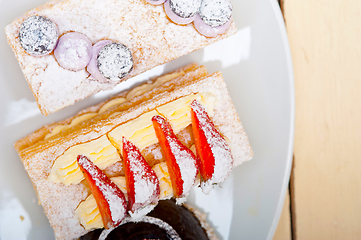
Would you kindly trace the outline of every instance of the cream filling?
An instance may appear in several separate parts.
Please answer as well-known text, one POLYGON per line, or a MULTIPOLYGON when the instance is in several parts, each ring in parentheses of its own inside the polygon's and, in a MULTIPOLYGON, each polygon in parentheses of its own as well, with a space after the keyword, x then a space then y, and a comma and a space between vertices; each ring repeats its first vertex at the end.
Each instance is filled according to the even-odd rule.
POLYGON ((76 145, 70 148, 66 151, 60 156, 56 159, 49 175, 48 180, 57 183, 64 183, 65 185, 74 184, 80 183, 84 178, 83 174, 80 169, 77 162, 77 155, 83 155, 87 156, 90 160, 102 170, 115 163, 116 162, 121 160, 119 155, 115 147, 109 142, 108 138, 104 134, 104 136, 86 143, 76 145))
MULTIPOLYGON (((155 115, 160 114, 167 118, 176 134, 191 124, 191 110, 190 105, 193 100, 196 99, 205 107, 210 116, 213 116, 213 111, 215 98, 213 94, 209 93, 199 93, 186 96, 161 106, 150 112, 145 113, 134 119, 126 123, 119 126, 107 134, 111 142, 118 150, 122 149, 122 137, 124 136, 133 143, 141 150, 153 144, 158 142, 154 130, 151 119, 155 115)), ((88 230, 96 228, 103 228, 103 222, 99 210, 94 198, 91 194, 88 198, 79 205, 75 212, 76 216, 84 227, 84 228, 88 230)), ((160 199, 168 199, 173 197, 173 191, 167 166, 165 162, 163 162, 154 166, 153 169, 155 171, 160 183, 160 199)), ((116 177, 110 179, 126 194, 126 186, 125 177, 116 177)), ((199 179, 197 179, 197 184, 199 184, 199 179)))
POLYGON ((83 115, 82 115, 73 119, 71 123, 67 125, 59 125, 55 126, 51 133, 47 134, 45 137, 45 139, 47 139, 61 132, 62 131, 66 130, 88 119, 95 117, 98 114, 96 113, 88 113, 83 115))
MULTIPOLYGON (((99 228, 104 228, 100 212, 93 195, 91 194, 82 202, 79 205, 75 211, 75 215, 83 227, 88 230, 99 228)), ((166 163, 162 161, 162 163, 155 165, 153 168, 159 180, 160 188, 160 200, 165 199, 169 199, 173 196, 173 192, 171 182, 166 163)), ((127 199, 126 181, 124 176, 120 177, 115 177, 111 179, 119 188, 124 194, 127 199)))
POLYGON ((190 105, 193 100, 197 99, 206 109, 210 116, 213 116, 213 112, 215 97, 212 93, 198 93, 196 94, 191 94, 161 106, 150 112, 145 113, 130 121, 117 127, 108 133, 108 138, 116 148, 120 151, 122 150, 122 138, 123 136, 134 144, 141 150, 158 142, 153 125, 151 120, 154 115, 163 115, 168 120, 172 127, 175 134, 177 134, 186 127, 191 124, 191 110, 190 105))
POLYGON ((82 144, 76 145, 68 149, 64 154, 57 158, 51 170, 48 180, 57 183, 63 182, 66 185, 78 183, 84 179, 76 160, 78 155, 85 155, 98 166, 102 170, 121 160, 118 154, 117 149, 121 152, 122 148, 122 137, 125 137, 139 148, 140 151, 158 142, 151 119, 155 115, 162 115, 167 118, 176 134, 191 124, 191 111, 190 104, 195 98, 205 107, 210 116, 213 116, 213 111, 215 98, 213 94, 209 93, 198 93, 186 96, 161 106, 152 111, 145 113, 134 119, 117 127, 108 133, 108 138, 104 134, 101 138, 82 144))
POLYGON ((127 99, 119 97, 121 98, 117 98, 110 101, 105 104, 99 109, 98 114, 100 114, 106 111, 112 107, 123 103, 127 101, 125 100, 127 99))
POLYGON ((149 83, 143 84, 133 89, 127 94, 125 98, 120 97, 112 100, 108 102, 101 107, 97 113, 88 113, 75 118, 74 118, 70 124, 59 125, 55 126, 53 130, 45 136, 45 140, 46 139, 72 127, 84 121, 94 117, 99 114, 103 113, 112 107, 123 103, 129 101, 135 97, 143 94, 165 83, 166 82, 185 74, 185 72, 181 71, 159 77, 153 83, 149 83))

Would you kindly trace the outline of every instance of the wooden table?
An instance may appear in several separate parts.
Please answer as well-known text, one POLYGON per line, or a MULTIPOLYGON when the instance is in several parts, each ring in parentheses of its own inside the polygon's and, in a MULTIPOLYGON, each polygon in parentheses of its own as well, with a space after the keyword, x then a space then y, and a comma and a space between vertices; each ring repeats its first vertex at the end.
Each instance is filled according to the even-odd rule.
POLYGON ((329 240, 340 239, 361 239, 361 59, 361 0, 280 0, 288 33, 294 66, 296 101, 296 121, 293 171, 291 175, 290 192, 286 197, 284 208, 274 240, 302 240, 325 239, 329 240))

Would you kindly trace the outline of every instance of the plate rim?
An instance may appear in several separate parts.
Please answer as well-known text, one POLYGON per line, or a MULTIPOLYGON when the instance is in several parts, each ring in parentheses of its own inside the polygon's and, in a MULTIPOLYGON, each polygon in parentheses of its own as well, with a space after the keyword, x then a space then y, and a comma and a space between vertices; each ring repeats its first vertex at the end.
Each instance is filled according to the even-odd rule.
POLYGON ((279 222, 283 209, 286 194, 290 179, 291 171, 293 163, 294 140, 295 126, 295 92, 294 75, 292 57, 285 23, 282 12, 280 7, 280 3, 276 0, 269 0, 273 9, 280 31, 286 58, 288 73, 288 77, 290 89, 289 88, 291 102, 290 103, 290 122, 289 141, 287 157, 286 165, 286 169, 282 185, 282 188, 275 215, 270 229, 266 240, 272 240, 277 229, 279 222))
POLYGON ((282 184, 275 214, 274 214, 271 226, 268 230, 268 234, 266 239, 272 240, 277 228, 283 208, 286 194, 291 172, 292 167, 293 153, 294 142, 295 122, 295 97, 294 76, 292 60, 290 48, 287 33, 285 24, 278 0, 269 0, 271 4, 271 7, 275 16, 278 27, 282 41, 282 45, 285 52, 286 68, 288 72, 288 77, 289 90, 287 91, 290 95, 290 120, 289 139, 286 163, 282 184))

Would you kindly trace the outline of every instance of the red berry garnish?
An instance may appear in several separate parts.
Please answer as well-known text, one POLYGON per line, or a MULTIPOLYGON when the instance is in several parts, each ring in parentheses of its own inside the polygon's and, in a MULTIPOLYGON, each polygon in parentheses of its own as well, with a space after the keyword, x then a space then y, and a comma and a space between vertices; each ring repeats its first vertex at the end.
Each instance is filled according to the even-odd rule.
POLYGON ((137 147, 123 136, 123 156, 128 196, 128 204, 130 211, 134 213, 139 209, 143 207, 152 203, 157 203, 159 199, 160 189, 159 185, 159 181, 153 169, 149 165, 141 154, 137 147))
POLYGON ((103 224, 106 229, 112 228, 118 226, 124 218, 127 211, 127 207, 126 200, 122 191, 92 162, 85 156, 81 155, 78 155, 77 160, 79 166, 82 171, 87 182, 95 199, 101 215, 102 216, 103 224))
POLYGON ((173 131, 169 123, 161 116, 157 115, 152 118, 153 125, 163 153, 167 164, 170 176, 175 197, 183 197, 187 196, 190 190, 194 184, 198 171, 197 166, 197 162, 196 158, 194 154, 191 150, 184 146, 176 136, 173 131))
POLYGON ((202 185, 203 191, 207 193, 212 187, 212 185, 222 182, 228 177, 233 167, 233 160, 231 152, 227 142, 215 127, 204 108, 196 99, 191 104, 191 112, 192 126, 196 149, 197 154, 200 160, 199 165, 200 171, 203 181, 202 185))

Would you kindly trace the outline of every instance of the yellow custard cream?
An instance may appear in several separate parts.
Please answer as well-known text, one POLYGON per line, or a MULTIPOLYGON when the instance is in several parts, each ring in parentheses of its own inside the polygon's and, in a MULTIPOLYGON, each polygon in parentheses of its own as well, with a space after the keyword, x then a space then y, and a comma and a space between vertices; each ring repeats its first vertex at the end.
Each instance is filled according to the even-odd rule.
MULTIPOLYGON (((83 225, 85 229, 90 230, 90 229, 103 228, 103 224, 101 215, 98 207, 95 200, 94 196, 91 194, 82 202, 79 205, 75 211, 75 214, 81 224, 82 225, 83 225)), ((111 178, 111 182, 112 180, 119 188, 124 194, 127 200, 127 198, 126 181, 124 176, 120 176, 122 177, 117 177, 111 178)))
POLYGON ((117 98, 115 99, 114 99, 108 102, 102 106, 98 112, 98 114, 100 114, 106 111, 112 107, 123 103, 127 101, 126 100, 125 98, 117 98))
POLYGON ((71 123, 67 125, 59 125, 55 126, 51 133, 47 134, 45 137, 45 139, 47 139, 54 135, 55 135, 76 125, 79 123, 91 118, 95 117, 98 114, 96 113, 86 113, 88 114, 84 114, 78 117, 73 119, 71 123))
POLYGON ((48 179, 49 180, 56 183, 64 183, 65 185, 74 184, 81 182, 84 178, 83 174, 80 169, 77 163, 77 155, 83 155, 87 156, 90 160, 102 170, 115 163, 116 162, 121 160, 119 155, 116 149, 110 142, 106 136, 101 137, 92 141, 74 146, 70 148, 61 155, 55 161, 48 179))
POLYGON ((159 107, 152 111, 143 114, 136 118, 117 127, 108 133, 108 137, 105 135, 98 139, 87 143, 76 145, 68 149, 64 154, 57 158, 53 166, 50 174, 48 180, 58 183, 61 182, 67 185, 72 184, 76 184, 84 179, 83 175, 76 161, 78 155, 85 155, 98 166, 102 170, 121 160, 117 148, 120 152, 122 148, 122 137, 124 136, 141 150, 158 142, 151 119, 154 116, 160 114, 167 118, 176 134, 191 124, 191 113, 190 104, 196 98, 205 108, 211 117, 213 114, 213 109, 215 98, 213 94, 209 93, 198 93, 189 95, 173 101, 159 107))
POLYGON ((170 177, 168 170, 168 168, 166 162, 163 162, 159 164, 156 164, 153 168, 159 180, 160 188, 160 193, 159 198, 160 200, 169 199, 173 196, 173 190, 170 177))
MULTIPOLYGON (((73 160, 79 154, 87 155, 91 149, 103 149, 111 147, 113 152, 119 158, 116 148, 120 151, 123 135, 132 142, 141 150, 149 146, 158 142, 152 123, 151 118, 156 115, 162 115, 167 118, 176 134, 191 124, 191 113, 190 104, 195 98, 203 105, 210 116, 213 116, 213 111, 215 98, 213 94, 209 93, 198 93, 189 95, 176 100, 161 106, 152 111, 145 113, 130 121, 117 127, 108 133, 108 138, 104 136, 97 140, 92 141, 88 143, 75 146, 71 148, 56 160, 49 179, 56 182, 63 182, 66 184, 75 183, 79 183, 83 178, 73 173, 73 160)), ((103 227, 102 219, 94 197, 90 195, 78 206, 75 213, 81 224, 88 230, 103 227)), ((163 162, 154 166, 153 169, 155 171, 160 183, 160 199, 170 199, 173 195, 173 191, 166 163, 163 162)), ((110 178, 126 195, 126 184, 124 176, 110 178)), ((99 163, 90 156, 90 160, 94 161, 97 166, 101 165, 106 168, 104 162, 99 163)), ((80 176, 83 173, 79 172, 80 176)))
POLYGON ((158 142, 152 123, 151 118, 156 115, 163 115, 170 122, 175 134, 177 134, 186 127, 191 124, 191 112, 190 105, 192 101, 196 99, 203 105, 210 116, 213 116, 213 111, 215 96, 210 93, 200 93, 189 95, 176 100, 161 106, 150 112, 144 113, 137 118, 119 126, 108 133, 109 139, 118 150, 122 150, 122 137, 124 136, 141 150, 158 142))
POLYGON ((90 113, 84 114, 78 117, 74 118, 70 124, 59 125, 55 127, 50 133, 45 136, 45 140, 52 136, 57 134, 74 126, 81 122, 94 117, 106 111, 112 107, 123 103, 129 101, 133 98, 149 91, 156 87, 161 85, 166 82, 176 78, 184 75, 186 72, 181 71, 159 77, 153 83, 149 83, 143 84, 133 89, 127 94, 125 98, 121 97, 113 99, 102 106, 97 113, 90 113))
MULTIPOLYGON (((82 226, 87 230, 99 228, 103 228, 103 224, 99 209, 93 196, 94 195, 89 195, 83 202, 79 204, 78 208, 75 210, 75 214, 82 226)), ((160 200, 164 199, 168 199, 173 196, 173 192, 171 182, 166 163, 162 161, 162 163, 155 165, 153 168, 159 180, 160 186, 160 200)), ((124 194, 127 199, 127 194, 125 177, 121 177, 115 177, 111 179, 119 188, 124 194)))
POLYGON ((191 110, 190 105, 195 99, 205 107, 207 112, 209 116, 213 116, 214 101, 215 99, 214 95, 210 93, 200 93, 196 94, 192 94, 176 100, 155 109, 168 120, 171 124, 174 132, 177 134, 186 127, 191 124, 191 110))
POLYGON ((153 111, 148 112, 141 115, 139 117, 119 126, 110 132, 108 134, 108 138, 112 143, 118 150, 122 151, 122 138, 123 136, 134 144, 141 150, 149 146, 158 142, 158 140, 156 137, 154 128, 151 120, 153 116, 158 115, 157 111, 153 110, 153 111))

